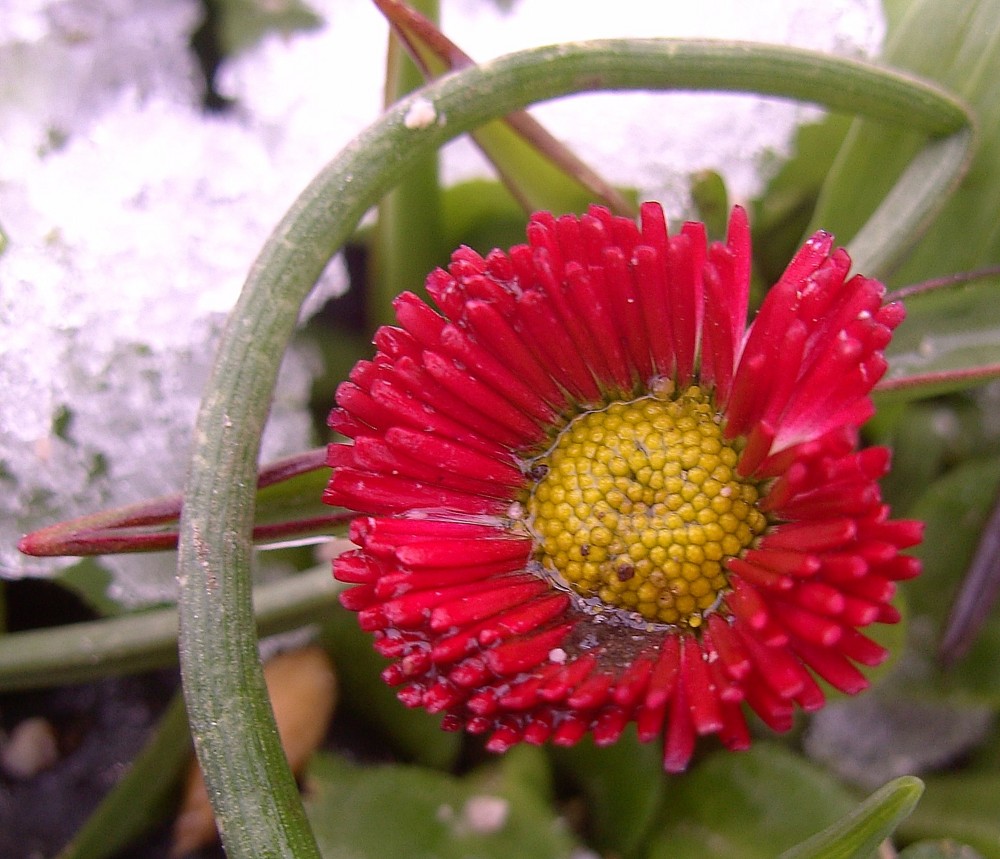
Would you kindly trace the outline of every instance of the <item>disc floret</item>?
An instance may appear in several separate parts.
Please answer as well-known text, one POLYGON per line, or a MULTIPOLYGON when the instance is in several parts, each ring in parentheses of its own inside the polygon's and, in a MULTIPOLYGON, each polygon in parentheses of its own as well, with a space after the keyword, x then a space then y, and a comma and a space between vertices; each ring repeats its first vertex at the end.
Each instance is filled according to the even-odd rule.
POLYGON ((767 527, 767 519, 756 506, 760 493, 756 484, 737 475, 739 445, 724 438, 721 421, 709 395, 693 385, 674 397, 649 395, 575 415, 545 452, 526 463, 526 473, 535 479, 523 503, 526 526, 535 539, 534 559, 544 573, 582 598, 596 598, 608 611, 639 615, 644 621, 695 628, 701 625, 706 614, 715 609, 728 584, 725 560, 742 554, 767 527))

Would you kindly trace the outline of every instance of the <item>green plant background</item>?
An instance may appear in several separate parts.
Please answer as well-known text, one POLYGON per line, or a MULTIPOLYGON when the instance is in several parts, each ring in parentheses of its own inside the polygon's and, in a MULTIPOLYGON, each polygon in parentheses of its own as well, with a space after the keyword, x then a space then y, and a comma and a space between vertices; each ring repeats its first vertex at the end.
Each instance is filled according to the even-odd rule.
MULTIPOLYGON (((219 502, 220 474, 233 486, 253 484, 257 444, 281 350, 291 337, 298 306, 328 257, 348 240, 371 258, 364 325, 335 320, 303 334, 322 344, 327 364, 316 394, 324 409, 353 361, 368 354, 370 331, 401 286, 414 289, 430 266, 463 242, 484 250, 518 241, 525 217, 506 189, 490 182, 439 190, 433 153, 456 129, 430 128, 415 157, 403 156, 405 101, 325 170, 283 219, 250 275, 204 401, 181 531, 179 604, 135 614, 110 603, 94 561, 65 573, 63 585, 83 594, 104 617, 84 627, 0 635, 0 690, 149 669, 177 662, 177 618, 186 703, 173 703, 140 757, 64 853, 64 857, 109 857, 170 813, 192 726, 230 856, 360 857, 569 856, 674 857, 866 857, 896 849, 903 857, 1000 857, 1000 741, 992 727, 1000 699, 1000 624, 995 613, 978 627, 969 653, 944 670, 938 646, 996 499, 1000 477, 996 396, 985 384, 1000 364, 1000 310, 996 277, 907 299, 908 319, 890 349, 889 385, 866 432, 869 440, 894 446, 895 469, 883 488, 897 515, 925 519, 924 574, 901 594, 906 621, 892 632, 897 660, 874 678, 873 706, 849 715, 862 735, 901 709, 934 705, 954 727, 951 752, 929 724, 924 742, 943 751, 921 780, 880 767, 909 753, 890 732, 878 754, 879 782, 862 784, 808 742, 810 725, 804 718, 788 738, 762 734, 751 752, 737 755, 709 748, 684 776, 663 776, 657 747, 639 744, 630 733, 612 748, 516 749, 501 759, 484 756, 474 740, 439 731, 436 718, 403 708, 377 677, 382 666, 352 617, 338 606, 328 567, 312 568, 308 551, 287 553, 300 572, 251 594, 249 525, 257 518, 307 515, 325 477, 314 474, 258 494, 227 488, 219 502), (365 748, 348 753, 337 743, 318 752, 305 777, 305 803, 281 758, 257 660, 256 614, 262 634, 313 623, 335 662, 341 687, 340 717, 365 725, 365 748), (465 809, 482 796, 506 801, 508 816, 495 832, 465 826, 465 809), (374 231, 354 232, 362 213, 394 186, 374 231), (419 227, 424 255, 399 254, 409 248, 419 227), (988 729, 962 732, 971 713, 988 729)), ((469 128, 556 91, 570 91, 576 69, 596 66, 622 86, 703 87, 746 73, 742 87, 821 102, 840 112, 799 132, 797 151, 752 207, 758 291, 771 282, 807 230, 822 225, 896 287, 1000 263, 1000 0, 888 0, 891 31, 883 63, 939 83, 947 93, 936 96, 902 80, 864 77, 864 70, 784 51, 616 44, 544 64, 537 55, 467 80, 495 97, 486 107, 444 82, 431 92, 452 120, 469 128), (959 185, 949 182, 968 151, 966 114, 947 92, 969 105, 977 134, 973 161, 959 185)), ((577 185, 538 166, 519 139, 497 130, 493 154, 533 189, 533 202, 559 210, 579 209, 586 201, 577 185)), ((268 28, 309 26, 316 21, 304 6, 289 7, 289 18, 247 18, 237 0, 220 5, 225 47, 235 51, 268 28)), ((719 177, 692 177, 694 197, 710 227, 728 206, 719 177)), ((399 97, 418 82, 401 62, 391 85, 399 97)))

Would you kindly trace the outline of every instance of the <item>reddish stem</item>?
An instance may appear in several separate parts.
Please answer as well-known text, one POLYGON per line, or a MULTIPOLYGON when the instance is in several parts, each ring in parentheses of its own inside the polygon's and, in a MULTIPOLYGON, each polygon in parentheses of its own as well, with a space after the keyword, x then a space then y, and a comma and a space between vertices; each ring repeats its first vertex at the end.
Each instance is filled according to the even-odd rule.
MULTIPOLYGON (((438 76, 428 62, 428 53, 434 56, 449 72, 474 65, 475 61, 443 33, 434 23, 400 0, 372 0, 385 17, 427 81, 438 76)), ((504 120, 519 136, 546 158, 617 213, 631 217, 637 214, 636 208, 629 200, 533 118, 527 111, 517 111, 506 116, 504 120)), ((504 171, 498 165, 494 165, 502 177, 504 171)))
MULTIPOLYGON (((18 548, 22 553, 34 556, 87 556, 116 553, 160 551, 176 548, 178 536, 177 529, 149 529, 177 523, 181 514, 182 494, 171 495, 97 513, 58 523, 28 534, 19 541, 18 548)), ((262 489, 326 467, 326 447, 290 456, 267 465, 260 471, 257 486, 262 489)), ((255 541, 266 541, 314 534, 351 520, 352 514, 332 513, 326 516, 256 526, 253 532, 255 541)))
POLYGON ((970 271, 956 273, 920 282, 903 287, 888 294, 885 299, 887 303, 934 291, 939 289, 962 285, 977 280, 995 277, 1000 277, 1000 265, 970 271))

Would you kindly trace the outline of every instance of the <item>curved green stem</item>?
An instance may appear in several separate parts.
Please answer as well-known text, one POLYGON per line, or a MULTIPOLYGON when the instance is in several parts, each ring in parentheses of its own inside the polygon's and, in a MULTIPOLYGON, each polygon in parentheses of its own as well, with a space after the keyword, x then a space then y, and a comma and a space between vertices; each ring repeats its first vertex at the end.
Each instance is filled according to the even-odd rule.
POLYGON ((216 364, 199 412, 184 507, 179 556, 180 655, 190 722, 227 852, 231 858, 319 855, 280 747, 258 659, 250 599, 249 566, 256 459, 281 357, 295 325, 300 305, 328 261, 352 233, 362 216, 414 163, 458 134, 535 102, 585 90, 640 89, 744 90, 816 102, 831 108, 908 125, 932 135, 952 134, 972 123, 962 104, 938 87, 867 64, 782 47, 714 42, 627 40, 567 44, 526 51, 445 76, 394 106, 328 164, 298 198, 261 251, 223 336, 216 364), (419 121, 427 112, 408 114, 417 98, 430 103, 434 112, 431 122, 419 121))

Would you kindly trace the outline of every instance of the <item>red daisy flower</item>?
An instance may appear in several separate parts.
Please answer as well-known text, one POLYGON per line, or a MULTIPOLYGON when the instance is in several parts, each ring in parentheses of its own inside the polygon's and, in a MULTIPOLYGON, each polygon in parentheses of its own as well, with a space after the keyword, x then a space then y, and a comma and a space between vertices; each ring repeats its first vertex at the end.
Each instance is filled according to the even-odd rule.
POLYGON ((735 208, 726 242, 707 245, 703 224, 689 223, 669 237, 660 205, 645 204, 639 225, 595 207, 582 217, 535 214, 527 229, 528 244, 483 257, 464 247, 426 281, 437 311, 409 292, 395 301, 399 326, 379 329, 374 360, 360 362, 338 390, 329 425, 354 441, 330 446, 329 463, 334 469, 324 500, 360 512, 350 536, 359 547, 335 560, 335 577, 355 585, 341 597, 392 663, 383 674, 405 704, 445 714, 444 727, 490 734, 486 747, 499 752, 522 740, 570 745, 591 731, 597 744, 611 744, 633 720, 643 741, 665 736, 664 766, 671 772, 687 767, 698 735, 716 734, 727 747, 740 750, 750 743, 744 704, 777 732, 790 729, 795 707, 812 712, 825 702, 817 677, 852 695, 868 685, 857 665, 875 666, 887 653, 858 628, 899 620, 891 601, 896 581, 918 574, 918 561, 899 552, 921 539, 921 523, 890 520, 876 483, 890 463, 886 448, 858 449, 858 427, 874 412, 869 392, 887 367, 882 351, 905 313, 899 304, 884 305, 880 282, 848 274, 850 258, 820 231, 800 249, 747 328, 751 246, 746 214, 735 208))

